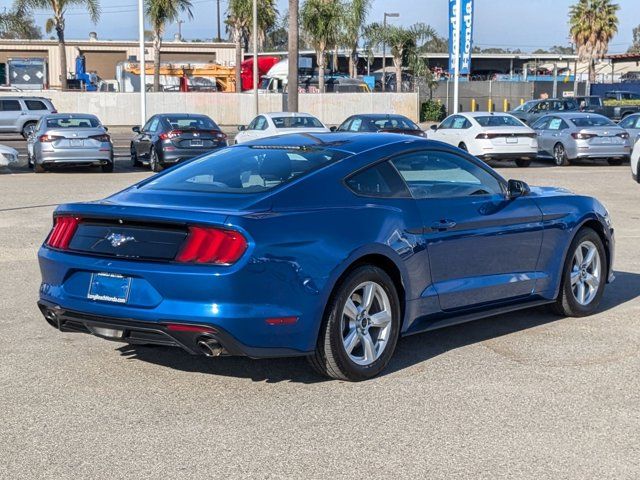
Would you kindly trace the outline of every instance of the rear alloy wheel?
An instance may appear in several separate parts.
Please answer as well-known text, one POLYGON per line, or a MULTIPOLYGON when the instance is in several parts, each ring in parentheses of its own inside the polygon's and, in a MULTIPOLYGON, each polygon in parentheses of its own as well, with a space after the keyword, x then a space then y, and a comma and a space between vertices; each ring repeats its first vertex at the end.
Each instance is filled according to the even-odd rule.
POLYGON ((565 262, 562 281, 558 298, 553 309, 560 315, 579 317, 589 315, 597 309, 604 291, 608 269, 604 246, 600 237, 595 231, 589 228, 583 228, 578 232, 571 245, 565 262))
POLYGON ((515 162, 518 167, 525 168, 530 166, 532 161, 528 159, 516 159, 515 162))
POLYGON ((467 151, 468 153, 468 149, 465 143, 460 143, 458 147, 459 148, 464 151, 467 151))
POLYGON ((610 158, 608 159, 607 160, 608 164, 612 166, 618 166, 622 165, 623 161, 623 159, 617 158, 610 158))
POLYGON ((164 167, 160 164, 158 156, 156 151, 153 147, 150 152, 150 167, 153 172, 160 172, 162 171, 164 167))
POLYGON ((568 166, 570 163, 564 146, 560 142, 554 146, 553 153, 554 161, 557 166, 568 166))
POLYGON ((382 269, 372 266, 363 266, 355 269, 343 280, 336 290, 328 305, 326 316, 321 327, 315 353, 309 359, 314 369, 323 375, 340 380, 359 381, 371 378, 380 373, 388 363, 395 349, 400 330, 400 309, 398 295, 392 280, 382 269))
POLYGON ((35 129, 36 122, 27 122, 23 127, 21 134, 26 141, 28 137, 35 129))

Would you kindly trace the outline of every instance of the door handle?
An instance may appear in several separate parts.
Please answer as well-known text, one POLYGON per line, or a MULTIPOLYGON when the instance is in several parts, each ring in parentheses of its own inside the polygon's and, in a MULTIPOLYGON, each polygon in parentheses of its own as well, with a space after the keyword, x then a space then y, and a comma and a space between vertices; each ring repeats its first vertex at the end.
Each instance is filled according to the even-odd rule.
POLYGON ((455 221, 444 219, 437 222, 435 222, 431 225, 431 229, 435 231, 445 231, 453 228, 457 225, 455 221))

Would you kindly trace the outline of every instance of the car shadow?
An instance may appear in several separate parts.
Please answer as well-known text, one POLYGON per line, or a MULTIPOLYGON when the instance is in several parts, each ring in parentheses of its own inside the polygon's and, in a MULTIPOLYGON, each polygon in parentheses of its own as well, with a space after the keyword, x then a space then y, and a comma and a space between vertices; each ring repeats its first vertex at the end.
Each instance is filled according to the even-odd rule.
MULTIPOLYGON (((388 375, 427 361, 444 353, 466 346, 559 321, 564 318, 550 312, 547 307, 537 307, 457 325, 400 339, 394 355, 382 375, 388 375)), ((313 372, 304 357, 256 360, 243 357, 220 357, 212 359, 202 356, 192 356, 176 348, 134 345, 125 345, 117 349, 121 355, 133 360, 138 360, 181 371, 251 379, 256 382, 276 383, 285 381, 308 384, 329 381, 313 372)), ((616 272, 616 281, 607 288, 599 309, 601 313, 640 297, 640 274, 628 272, 616 272)))

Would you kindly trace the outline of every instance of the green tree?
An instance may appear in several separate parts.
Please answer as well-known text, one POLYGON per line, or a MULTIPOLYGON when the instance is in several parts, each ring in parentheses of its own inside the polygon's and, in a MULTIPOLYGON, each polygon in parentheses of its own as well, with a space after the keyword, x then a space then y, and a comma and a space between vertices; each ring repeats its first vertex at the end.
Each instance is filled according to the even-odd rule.
POLYGON ((393 61, 395 72, 397 92, 401 92, 402 86, 402 68, 404 63, 411 59, 419 45, 419 43, 432 38, 436 36, 436 33, 432 27, 423 23, 417 23, 409 27, 405 27, 393 25, 384 25, 375 23, 368 26, 366 30, 366 35, 372 46, 378 47, 383 44, 389 46, 393 61))
POLYGON ((0 39, 42 39, 42 33, 39 27, 35 24, 33 16, 31 12, 13 8, 10 10, 6 10, 0 14, 0 39))
POLYGON ((51 33, 54 29, 57 36, 61 70, 60 83, 63 90, 67 88, 67 63, 64 32, 65 28, 65 13, 68 8, 75 7, 85 7, 89 15, 90 20, 95 24, 99 20, 100 14, 100 5, 99 0, 16 0, 15 5, 16 9, 23 12, 34 10, 50 10, 53 15, 46 21, 45 28, 46 32, 51 33))
POLYGON ((324 93, 325 85, 325 71, 327 64, 326 52, 328 48, 337 45, 340 33, 340 25, 343 18, 343 6, 336 0, 306 0, 300 11, 301 25, 304 33, 315 52, 318 69, 319 90, 324 93))
MULTIPOLYGON (((190 0, 148 0, 146 4, 146 16, 151 26, 153 34, 153 59, 154 71, 153 90, 156 92, 160 91, 160 74, 161 54, 162 38, 167 24, 175 23, 180 17, 180 13, 186 13, 189 19, 193 19, 192 4, 190 0)), ((146 68, 142 64, 140 68, 146 68)))
MULTIPOLYGON (((253 17, 252 0, 229 0, 227 10, 227 18, 225 22, 229 33, 235 45, 235 75, 236 89, 239 93, 242 84, 241 77, 242 49, 248 50, 249 43, 252 38, 253 17)), ((275 0, 262 0, 258 2, 258 47, 261 51, 266 39, 266 33, 274 27, 276 23, 278 14, 275 0)))
POLYGON ((607 52, 610 41, 618 31, 618 23, 617 12, 620 8, 618 4, 614 4, 609 0, 580 0, 570 8, 570 34, 577 48, 579 59, 588 63, 590 83, 595 81, 595 64, 596 60, 602 59, 607 52))
POLYGON ((628 53, 640 53, 640 25, 639 25, 633 29, 633 41, 632 45, 628 48, 628 53))
POLYGON ((355 78, 357 75, 357 58, 358 60, 357 50, 360 38, 363 32, 367 16, 371 7, 371 0, 352 0, 346 6, 344 10, 345 22, 344 20, 345 28, 344 36, 345 38, 345 45, 349 50, 349 72, 351 77, 355 78))

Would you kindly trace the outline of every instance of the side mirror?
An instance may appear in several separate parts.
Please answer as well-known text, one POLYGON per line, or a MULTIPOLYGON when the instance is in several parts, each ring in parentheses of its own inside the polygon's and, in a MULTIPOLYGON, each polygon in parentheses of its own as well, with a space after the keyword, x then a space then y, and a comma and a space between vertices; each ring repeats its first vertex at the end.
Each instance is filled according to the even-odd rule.
POLYGON ((337 131, 337 127, 335 126, 331 126, 330 129, 331 132, 333 132, 337 131))
POLYGON ((438 125, 436 124, 433 125, 431 125, 430 128, 432 131, 437 131, 438 127, 438 125))
POLYGON ((530 192, 530 188, 526 182, 512 179, 508 181, 507 195, 509 199, 514 199, 520 197, 527 196, 530 192))
POLYGON ((108 132, 108 127, 104 126, 103 125, 104 130, 108 132))
POLYGON ((132 131, 136 133, 140 133, 141 131, 141 127, 139 126, 134 126, 133 128, 132 126, 132 131))
POLYGON ((248 128, 244 125, 238 125, 238 131, 244 131, 248 128))

